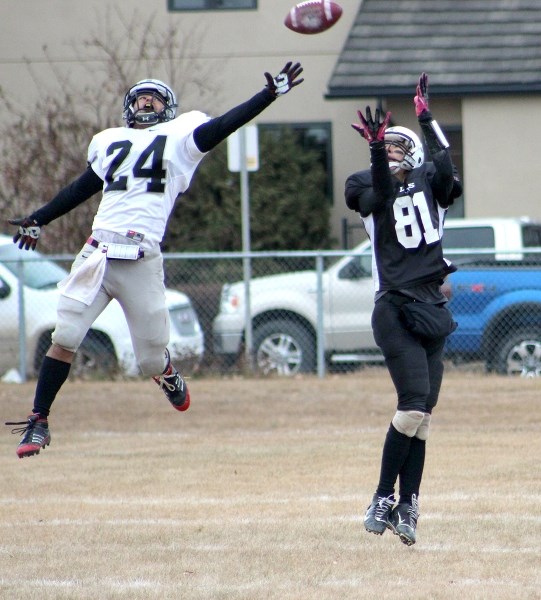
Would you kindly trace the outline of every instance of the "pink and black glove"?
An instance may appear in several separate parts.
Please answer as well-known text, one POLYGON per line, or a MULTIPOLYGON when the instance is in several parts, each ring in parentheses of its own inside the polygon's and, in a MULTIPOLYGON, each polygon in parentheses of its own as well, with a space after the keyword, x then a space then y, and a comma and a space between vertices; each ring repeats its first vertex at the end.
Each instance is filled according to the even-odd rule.
POLYGON ((354 123, 350 125, 365 139, 370 143, 378 141, 384 141, 385 131, 387 128, 392 114, 388 111, 382 121, 382 114, 379 108, 376 109, 374 118, 372 118, 371 108, 367 105, 366 110, 366 119, 360 110, 357 111, 359 117, 360 123, 354 123))
POLYGON ((419 82, 416 89, 416 95, 414 98, 415 109, 417 117, 421 116, 425 112, 429 112, 428 91, 428 77, 426 73, 422 73, 419 79, 419 82))
POLYGON ((287 93, 294 87, 298 85, 304 81, 304 79, 297 79, 300 74, 302 73, 303 69, 300 63, 296 63, 288 62, 277 76, 273 77, 267 72, 263 73, 267 81, 267 87, 272 94, 276 97, 287 93))
POLYGON ((31 250, 35 250, 41 231, 40 225, 33 219, 29 217, 23 217, 25 218, 9 219, 8 223, 18 226, 18 230, 13 238, 13 242, 18 245, 20 249, 31 250))

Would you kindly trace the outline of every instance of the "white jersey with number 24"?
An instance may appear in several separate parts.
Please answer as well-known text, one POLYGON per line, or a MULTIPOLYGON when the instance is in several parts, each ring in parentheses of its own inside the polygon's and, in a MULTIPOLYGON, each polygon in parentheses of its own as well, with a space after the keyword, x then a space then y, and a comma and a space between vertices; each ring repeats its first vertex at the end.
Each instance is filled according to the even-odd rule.
POLYGON ((124 235, 130 230, 144 235, 141 247, 149 249, 162 241, 169 216, 174 206, 177 196, 187 190, 195 170, 205 154, 196 147, 193 137, 193 130, 210 118, 199 110, 182 114, 173 120, 143 129, 136 129, 123 127, 106 129, 93 137, 88 149, 88 161, 95 173, 104 181, 103 196, 93 222, 92 230, 105 230, 124 235))

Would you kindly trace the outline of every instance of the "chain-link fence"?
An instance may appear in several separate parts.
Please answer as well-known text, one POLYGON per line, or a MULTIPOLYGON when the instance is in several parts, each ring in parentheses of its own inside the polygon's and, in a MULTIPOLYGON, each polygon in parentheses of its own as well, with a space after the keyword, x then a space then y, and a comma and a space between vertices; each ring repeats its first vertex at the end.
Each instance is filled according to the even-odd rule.
MULTIPOLYGON (((346 251, 206 254, 165 254, 164 260, 171 324, 171 351, 180 367, 191 374, 244 373, 290 376, 300 373, 338 373, 383 363, 371 331, 373 295, 371 253, 346 251)), ((541 376, 541 264, 535 250, 517 260, 516 252, 507 262, 483 258, 483 251, 476 248, 474 256, 463 250, 453 252, 460 256, 461 269, 450 276, 445 286, 459 327, 448 339, 446 357, 455 363, 502 373, 541 376)), ((66 275, 72 256, 47 256, 19 251, 13 244, 0 245, 0 377, 16 373, 23 379, 35 377, 54 327, 58 294, 56 283, 66 275)), ((72 376, 133 376, 138 374, 128 332, 120 307, 114 303, 98 318, 77 355, 72 376)))

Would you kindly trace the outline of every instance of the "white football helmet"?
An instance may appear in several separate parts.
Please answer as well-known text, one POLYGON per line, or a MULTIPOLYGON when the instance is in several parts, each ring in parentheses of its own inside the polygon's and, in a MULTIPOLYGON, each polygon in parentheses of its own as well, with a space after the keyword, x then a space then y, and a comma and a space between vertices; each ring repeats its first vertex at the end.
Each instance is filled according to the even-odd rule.
POLYGON ((408 171, 420 167, 424 162, 424 149, 420 138, 410 129, 400 126, 393 126, 385 130, 385 144, 391 144, 399 146, 405 153, 404 159, 400 162, 392 161, 388 163, 393 174, 402 169, 408 171))
POLYGON ((123 117, 128 127, 132 127, 136 123, 147 125, 153 125, 157 123, 169 121, 175 118, 177 105, 175 95, 171 88, 162 81, 154 79, 146 79, 138 82, 129 89, 124 98, 123 117), (151 94, 157 96, 165 105, 164 109, 158 113, 144 109, 140 110, 136 109, 135 104, 137 97, 142 94, 151 94))

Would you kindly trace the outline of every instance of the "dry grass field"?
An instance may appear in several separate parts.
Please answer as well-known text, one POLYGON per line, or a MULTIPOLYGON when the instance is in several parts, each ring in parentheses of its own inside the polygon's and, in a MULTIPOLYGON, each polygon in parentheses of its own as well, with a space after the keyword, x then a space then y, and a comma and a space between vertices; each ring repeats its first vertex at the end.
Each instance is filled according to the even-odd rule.
MULTIPOLYGON (((382 442, 394 409, 394 393, 386 371, 377 368, 339 376, 280 379, 191 379, 192 406, 186 414, 173 411, 152 382, 68 382, 60 394, 50 419, 53 441, 39 456, 18 460, 14 451, 19 438, 5 426, 0 436, 0 599, 5 600, 199 600, 500 599, 541 599, 541 380, 514 379, 448 370, 434 417, 421 496, 417 544, 409 549, 388 531, 382 538, 364 532, 361 518, 377 483, 382 442)), ((2 421, 23 419, 30 407, 34 384, 0 384, 2 421)))

